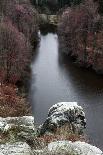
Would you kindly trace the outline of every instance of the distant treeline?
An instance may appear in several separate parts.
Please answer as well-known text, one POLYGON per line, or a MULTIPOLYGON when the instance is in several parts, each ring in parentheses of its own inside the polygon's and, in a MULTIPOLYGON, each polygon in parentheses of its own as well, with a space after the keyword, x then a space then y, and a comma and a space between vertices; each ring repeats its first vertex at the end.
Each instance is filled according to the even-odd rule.
MULTIPOLYGON (((34 5, 40 7, 38 8, 43 8, 43 12, 46 8, 46 11, 48 9, 52 11, 58 11, 58 10, 67 6, 72 7, 70 6, 77 5, 78 5, 83 2, 85 3, 85 0, 31 0, 31 1, 34 5)), ((103 14, 103 0, 94 0, 94 2, 98 2, 99 6, 98 11, 103 14)))
POLYGON ((32 2, 36 5, 45 5, 45 4, 59 6, 60 7, 64 7, 66 5, 72 6, 70 5, 75 4, 81 4, 79 3, 83 0, 32 0, 32 2))

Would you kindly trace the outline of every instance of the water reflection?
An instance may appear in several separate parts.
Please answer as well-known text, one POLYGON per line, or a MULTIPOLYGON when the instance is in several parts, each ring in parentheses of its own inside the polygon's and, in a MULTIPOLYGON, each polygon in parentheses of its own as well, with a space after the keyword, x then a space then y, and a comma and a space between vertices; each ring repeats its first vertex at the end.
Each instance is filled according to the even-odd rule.
MULTIPOLYGON (((73 61, 65 56, 61 55, 63 56, 60 55, 58 60, 59 64, 59 68, 61 72, 61 74, 65 75, 65 80, 70 83, 72 83, 73 86, 71 87, 75 88, 75 89, 78 94, 81 90, 82 91, 82 95, 84 96, 89 95, 93 95, 94 93, 94 96, 101 97, 99 96, 103 97, 103 96, 101 96, 103 93, 103 77, 99 75, 96 75, 96 73, 92 71, 88 70, 84 68, 77 67, 75 63, 73 63, 73 61)), ((79 95, 77 96, 82 96, 80 95, 79 95)), ((93 96, 92 97, 93 99, 93 96)))
POLYGON ((35 116, 35 120, 39 123, 42 123, 45 119, 46 118, 48 109, 54 104, 58 102, 67 101, 76 101, 81 105, 83 106, 86 113, 87 121, 87 133, 90 138, 90 142, 102 148, 103 134, 102 135, 103 127, 103 102, 102 104, 103 98, 103 80, 102 76, 98 76, 93 72, 86 69, 81 68, 77 67, 75 63, 63 55, 61 57, 59 50, 58 39, 57 35, 52 33, 48 33, 47 35, 41 35, 41 40, 40 44, 37 49, 37 54, 34 59, 31 68, 32 66, 32 71, 31 92, 31 101, 33 105, 33 111, 35 116))

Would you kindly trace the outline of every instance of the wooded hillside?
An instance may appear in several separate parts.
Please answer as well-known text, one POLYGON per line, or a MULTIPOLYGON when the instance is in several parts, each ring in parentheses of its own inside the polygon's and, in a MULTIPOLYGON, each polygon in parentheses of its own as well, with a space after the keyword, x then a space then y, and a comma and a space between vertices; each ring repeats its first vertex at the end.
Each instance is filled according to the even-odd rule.
POLYGON ((88 67, 92 66, 96 71, 103 72, 103 18, 101 14, 99 13, 100 9, 99 10, 100 7, 98 2, 93 2, 93 0, 88 0, 78 6, 74 6, 65 10, 62 16, 62 18, 59 25, 59 34, 60 42, 66 46, 66 50, 64 52, 67 54, 69 54, 76 57, 76 60, 82 65, 86 65, 84 66, 88 67))

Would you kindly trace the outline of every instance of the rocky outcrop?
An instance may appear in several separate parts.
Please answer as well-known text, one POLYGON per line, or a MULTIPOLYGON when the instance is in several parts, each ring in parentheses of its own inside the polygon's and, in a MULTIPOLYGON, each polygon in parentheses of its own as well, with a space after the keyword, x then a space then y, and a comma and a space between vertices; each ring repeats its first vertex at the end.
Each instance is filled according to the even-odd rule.
POLYGON ((30 116, 24 116, 22 117, 10 117, 4 118, 0 117, 0 131, 3 132, 7 132, 14 127, 21 127, 30 129, 34 130, 34 117, 30 116))
POLYGON ((0 155, 33 155, 33 153, 30 147, 27 143, 20 142, 16 142, 18 143, 10 144, 0 145, 0 155))
MULTIPOLYGON (((0 155, 68 155, 66 154, 73 155, 103 155, 103 152, 98 148, 87 143, 78 141, 74 142, 69 141, 62 140, 64 141, 58 141, 52 142, 48 144, 44 141, 46 140, 37 136, 37 129, 35 126, 34 121, 34 117, 30 116, 25 116, 23 117, 16 117, 0 118, 0 155)), ((48 117, 45 122, 42 126, 41 128, 41 132, 44 133, 48 131, 54 131, 57 127, 61 127, 62 125, 67 124, 72 126, 75 132, 79 131, 79 132, 85 128, 86 121, 85 120, 85 115, 83 111, 82 107, 78 106, 76 102, 61 102, 63 103, 58 103, 53 106, 49 109, 48 116, 48 117)))
POLYGON ((59 141, 55 142, 52 142, 48 144, 48 146, 40 150, 39 149, 37 150, 34 149, 34 151, 27 143, 23 142, 18 142, 10 144, 9 143, 0 145, 0 155, 68 155, 66 154, 71 155, 103 155, 103 152, 98 148, 87 143, 78 141, 73 143, 70 141, 59 141))
POLYGON ((37 130, 35 126, 34 125, 34 117, 30 116, 25 116, 23 117, 14 117, 0 118, 0 141, 1 145, 3 143, 9 142, 8 143, 20 141, 22 140, 23 141, 27 141, 25 142, 31 141, 32 138, 37 134, 37 130))
POLYGON ((57 128, 62 126, 66 124, 66 125, 70 126, 71 130, 75 133, 75 132, 80 134, 81 133, 82 133, 86 125, 85 112, 84 114, 83 109, 80 105, 79 107, 76 102, 62 102, 58 103, 54 105, 49 109, 48 116, 46 120, 42 126, 40 128, 40 133, 41 135, 44 134, 49 131, 50 132, 54 132, 57 128))
POLYGON ((57 26, 58 22, 58 16, 56 15, 50 15, 44 14, 40 14, 39 18, 40 17, 39 19, 40 25, 47 24, 57 26))
POLYGON ((36 136, 37 132, 37 130, 34 124, 34 117, 30 116, 25 116, 21 117, 13 117, 1 118, 0 116, 0 155, 33 155, 32 149, 31 148, 33 144, 34 137, 36 136))
POLYGON ((46 152, 52 152, 53 155, 59 154, 60 155, 64 155, 68 154, 73 155, 102 155, 103 152, 99 149, 98 148, 87 143, 78 141, 73 143, 69 141, 56 141, 58 142, 53 142, 49 144, 47 149, 48 151, 46 152))

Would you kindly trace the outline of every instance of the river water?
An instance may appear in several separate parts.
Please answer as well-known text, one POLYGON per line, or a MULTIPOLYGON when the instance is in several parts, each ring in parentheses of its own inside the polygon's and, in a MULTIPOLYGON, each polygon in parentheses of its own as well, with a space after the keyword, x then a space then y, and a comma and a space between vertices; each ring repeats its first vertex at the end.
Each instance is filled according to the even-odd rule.
POLYGON ((35 121, 40 124, 44 122, 47 116, 48 109, 54 104, 58 102, 66 101, 75 101, 84 108, 84 110, 86 114, 87 122, 87 126, 86 133, 90 142, 91 143, 97 146, 103 150, 103 77, 98 75, 96 75, 96 73, 83 68, 77 67, 75 63, 72 61, 64 57, 59 56, 60 51, 57 34, 51 33, 49 33, 45 35, 41 35, 41 39, 40 43, 35 52, 34 58, 31 66, 32 70, 32 75, 30 96, 33 108, 33 112, 35 117, 35 121))

